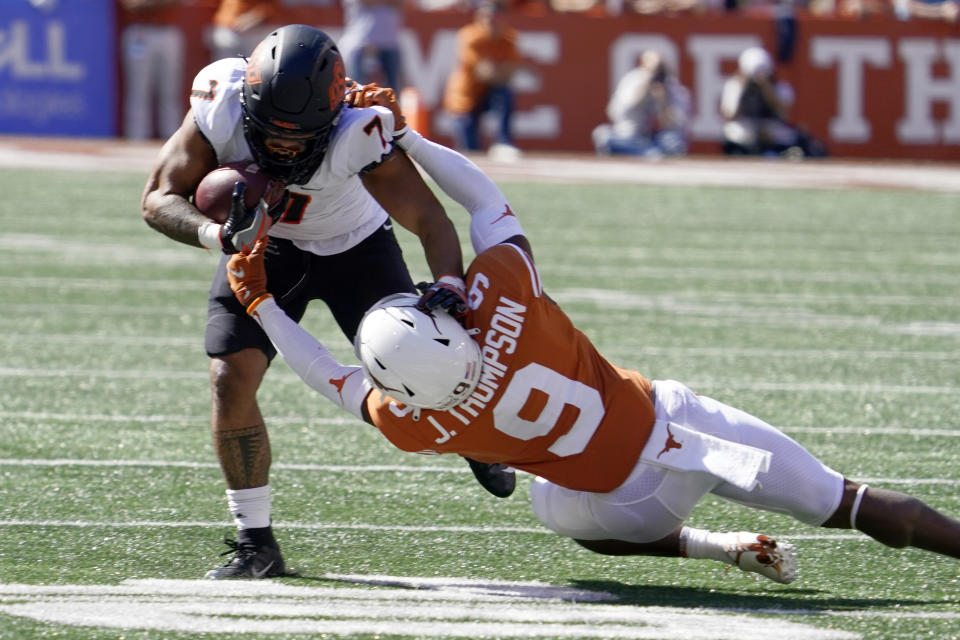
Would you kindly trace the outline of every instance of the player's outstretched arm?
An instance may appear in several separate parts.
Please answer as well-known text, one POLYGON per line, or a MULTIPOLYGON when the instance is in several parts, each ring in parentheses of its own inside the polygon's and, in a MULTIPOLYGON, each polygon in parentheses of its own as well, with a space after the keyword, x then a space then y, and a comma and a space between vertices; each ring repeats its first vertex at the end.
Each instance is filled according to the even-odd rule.
POLYGON ((443 208, 408 157, 401 153, 393 153, 386 161, 362 177, 363 183, 367 189, 399 224, 419 237, 428 264, 435 280, 443 285, 443 295, 435 300, 442 308, 456 314, 456 308, 462 307, 461 313, 466 307, 466 295, 463 279, 463 263, 459 240, 454 226, 443 208))
POLYGON ((471 240, 475 252, 479 253, 492 246, 508 241, 518 245, 532 255, 532 251, 521 226, 502 191, 478 166, 459 152, 426 139, 407 126, 393 89, 369 85, 355 85, 347 97, 349 103, 359 107, 381 106, 391 110, 395 119, 394 142, 423 168, 444 192, 467 210, 471 217, 471 240))
POLYGON ((462 255, 455 227, 446 214, 445 210, 408 157, 400 153, 394 153, 378 167, 362 176, 363 184, 395 221, 419 237, 425 251, 427 262, 435 278, 448 274, 463 275, 462 255))
POLYGON ((366 379, 360 367, 343 365, 314 337, 296 323, 281 309, 267 289, 267 281, 264 265, 264 253, 269 241, 265 236, 256 242, 249 254, 234 254, 226 265, 228 280, 235 295, 251 316, 259 323, 287 363, 305 383, 340 407, 349 411, 359 418, 366 419, 362 408, 365 398, 372 388, 366 379))

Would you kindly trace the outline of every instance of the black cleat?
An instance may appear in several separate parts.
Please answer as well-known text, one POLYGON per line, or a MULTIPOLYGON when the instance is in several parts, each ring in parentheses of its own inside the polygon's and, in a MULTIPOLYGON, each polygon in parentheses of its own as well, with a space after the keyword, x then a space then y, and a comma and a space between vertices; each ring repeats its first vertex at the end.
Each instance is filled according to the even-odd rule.
POLYGON ((286 575, 286 567, 278 546, 274 545, 258 545, 245 541, 237 541, 225 536, 224 543, 231 548, 221 555, 233 554, 232 558, 223 566, 209 571, 203 576, 207 579, 256 579, 276 577, 286 575))
POLYGON ((483 463, 463 456, 468 463, 477 481, 491 494, 500 498, 507 498, 514 492, 516 485, 516 477, 514 469, 500 463, 483 463))

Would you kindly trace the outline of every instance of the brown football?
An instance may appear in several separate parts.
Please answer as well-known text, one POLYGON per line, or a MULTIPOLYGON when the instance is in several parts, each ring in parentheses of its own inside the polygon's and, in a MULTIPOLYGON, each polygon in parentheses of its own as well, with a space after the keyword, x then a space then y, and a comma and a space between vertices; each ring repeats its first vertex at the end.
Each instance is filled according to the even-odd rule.
POLYGON ((194 205, 209 218, 221 224, 225 222, 229 215, 234 186, 236 182, 246 182, 245 203, 248 208, 255 206, 263 197, 269 205, 274 203, 281 197, 284 187, 282 183, 272 179, 260 171, 257 164, 250 162, 227 163, 213 170, 202 179, 194 194, 194 205))

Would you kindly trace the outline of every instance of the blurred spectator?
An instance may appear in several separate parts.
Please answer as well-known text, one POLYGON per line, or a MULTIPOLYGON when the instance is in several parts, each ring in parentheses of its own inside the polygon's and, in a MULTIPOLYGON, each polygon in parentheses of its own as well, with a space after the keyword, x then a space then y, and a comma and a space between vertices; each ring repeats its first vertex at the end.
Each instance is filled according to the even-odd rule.
POLYGON ((772 58, 763 48, 753 47, 745 50, 739 55, 737 72, 725 82, 721 96, 721 112, 726 121, 723 128, 724 153, 738 155, 761 155, 784 154, 792 156, 824 156, 825 152, 824 146, 788 121, 788 111, 794 97, 792 89, 788 84, 777 79, 772 58))
POLYGON ((894 12, 899 0, 880 0, 836 0, 835 9, 836 14, 843 17, 859 19, 869 15, 890 15, 894 12))
POLYGON ((692 13, 722 12, 728 9, 724 0, 625 0, 607 0, 607 6, 610 13, 620 13, 612 9, 619 3, 623 3, 631 12, 646 15, 654 15, 692 13))
POLYGON ((893 0, 894 11, 897 17, 904 20, 914 18, 945 21, 951 23, 957 22, 960 15, 960 6, 956 0, 893 0))
POLYGON ((648 50, 641 55, 638 66, 624 74, 611 97, 606 110, 610 123, 598 125, 592 135, 594 146, 599 154, 623 154, 653 157, 684 154, 688 147, 688 135, 687 126, 690 110, 690 92, 681 85, 658 51, 648 50))
POLYGON ((271 23, 277 9, 275 0, 220 0, 218 8, 212 19, 213 25, 210 35, 210 47, 213 60, 239 56, 248 56, 259 42, 266 36, 275 25, 271 23))
POLYGON ((343 10, 344 31, 338 43, 346 68, 347 75, 362 84, 377 82, 383 86, 393 87, 398 94, 402 87, 401 66, 401 52, 399 42, 399 35, 404 23, 405 0, 342 0, 343 10))
POLYGON ((455 146, 460 151, 481 151, 481 118, 488 112, 495 114, 497 120, 496 141, 490 147, 490 154, 507 160, 520 155, 512 140, 511 121, 514 108, 514 93, 509 83, 520 62, 520 56, 516 46, 517 32, 507 24, 501 5, 486 1, 475 10, 472 21, 457 32, 458 50, 456 67, 448 79, 444 99, 444 107, 452 117, 455 146))
MULTIPOLYGON (((806 8, 809 13, 816 16, 830 16, 842 13, 842 7, 847 0, 809 0, 806 8)), ((868 0, 872 2, 882 1, 880 0, 868 0)))
POLYGON ((179 0, 120 0, 121 8, 126 11, 130 19, 122 34, 121 40, 123 76, 123 135, 127 138, 137 140, 168 137, 180 126, 185 110, 185 100, 183 87, 184 49, 184 38, 177 21, 176 7, 181 4, 179 0))
POLYGON ((778 64, 788 64, 792 61, 796 46, 798 26, 796 16, 796 9, 803 7, 807 4, 806 0, 776 0, 773 4, 773 17, 775 37, 775 48, 776 60, 778 64))
POLYGON ((583 12, 589 13, 604 9, 604 4, 597 0, 549 0, 549 6, 552 11, 564 13, 568 12, 572 13, 583 12))

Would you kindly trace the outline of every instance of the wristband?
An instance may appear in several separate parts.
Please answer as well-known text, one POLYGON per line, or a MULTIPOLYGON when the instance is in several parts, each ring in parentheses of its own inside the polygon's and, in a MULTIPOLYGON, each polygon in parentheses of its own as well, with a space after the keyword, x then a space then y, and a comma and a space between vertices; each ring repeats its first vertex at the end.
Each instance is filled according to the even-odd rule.
POLYGON ((410 128, 409 125, 405 125, 404 128, 394 134, 394 140, 396 145, 400 147, 403 151, 408 152, 412 146, 422 139, 422 135, 415 130, 410 128))
POLYGON ((257 297, 247 306, 246 311, 248 315, 253 316, 256 312, 257 307, 262 303, 268 299, 272 299, 273 295, 269 293, 263 293, 257 297))
POLYGON ((437 283, 441 283, 453 286, 461 292, 465 292, 465 281, 461 278, 457 276, 451 275, 444 275, 437 279, 437 283))
POLYGON ((222 243, 220 237, 221 225, 213 222, 208 222, 201 225, 198 229, 198 241, 204 248, 211 249, 222 249, 222 243))

